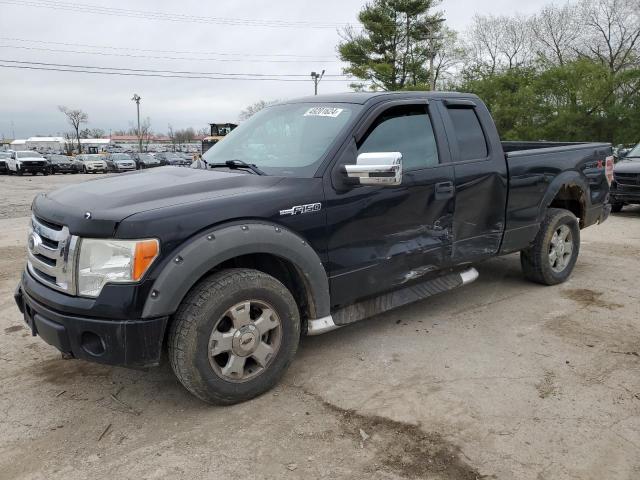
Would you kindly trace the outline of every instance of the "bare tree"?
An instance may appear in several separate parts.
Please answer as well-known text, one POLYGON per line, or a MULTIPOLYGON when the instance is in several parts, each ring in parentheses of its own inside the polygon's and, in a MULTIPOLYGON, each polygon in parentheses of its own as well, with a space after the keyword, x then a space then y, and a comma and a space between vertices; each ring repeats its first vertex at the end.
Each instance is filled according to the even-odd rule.
POLYGON ((482 16, 476 14, 473 18, 471 26, 466 35, 467 66, 470 67, 483 70, 490 74, 495 73, 499 66, 500 51, 503 40, 503 26, 499 17, 491 16, 482 16))
POLYGON ((75 132, 77 143, 79 153, 82 153, 82 148, 80 140, 80 125, 88 123, 88 115, 81 110, 77 109, 70 109, 65 106, 58 106, 59 111, 66 115, 68 123, 72 126, 75 132))
POLYGON ((544 7, 530 22, 533 35, 535 52, 538 58, 554 65, 564 66, 567 61, 575 57, 575 52, 581 33, 582 27, 580 23, 580 10, 576 4, 568 3, 562 6, 549 5, 544 7))
POLYGON ((173 147, 173 151, 175 152, 177 142, 176 135, 171 124, 168 124, 168 134, 167 134, 171 142, 173 147))
POLYGON ((636 0, 583 0, 581 4, 583 13, 583 21, 588 30, 586 40, 580 49, 581 54, 598 59, 614 74, 633 66, 638 66, 640 59, 640 2, 636 0))
POLYGON ((66 155, 71 156, 73 153, 75 147, 74 142, 75 141, 74 137, 74 133, 70 133, 68 132, 64 134, 65 143, 64 144, 64 148, 66 155))
POLYGON ((448 28, 444 27, 441 32, 440 36, 431 40, 432 43, 429 48, 433 55, 431 63, 431 67, 432 73, 431 77, 432 83, 429 88, 436 90, 439 85, 455 74, 454 70, 463 62, 465 51, 458 38, 458 33, 448 28))
POLYGON ((530 21, 524 17, 520 16, 515 17, 499 17, 499 20, 502 25, 502 33, 498 49, 498 52, 504 56, 506 67, 511 69, 525 65, 531 60, 531 38, 530 21))
POLYGON ((248 106, 240 112, 239 117, 240 122, 246 120, 263 109, 278 102, 280 100, 271 100, 269 101, 261 100, 255 103, 248 106))

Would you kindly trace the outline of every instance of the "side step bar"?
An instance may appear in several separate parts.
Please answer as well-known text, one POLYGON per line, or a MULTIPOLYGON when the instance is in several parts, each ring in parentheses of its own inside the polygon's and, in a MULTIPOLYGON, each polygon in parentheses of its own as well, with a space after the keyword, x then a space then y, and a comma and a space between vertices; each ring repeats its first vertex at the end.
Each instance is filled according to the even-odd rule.
POLYGON ((338 328, 379 314, 471 283, 475 281, 479 275, 475 268, 471 267, 466 270, 447 274, 425 282, 413 285, 367 300, 339 309, 331 315, 318 319, 309 319, 307 335, 312 336, 322 334, 338 328))

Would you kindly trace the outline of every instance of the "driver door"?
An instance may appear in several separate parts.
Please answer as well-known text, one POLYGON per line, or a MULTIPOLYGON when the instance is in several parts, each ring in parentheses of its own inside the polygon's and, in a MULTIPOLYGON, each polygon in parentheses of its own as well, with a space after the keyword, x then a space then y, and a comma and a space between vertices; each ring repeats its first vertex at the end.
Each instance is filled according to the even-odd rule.
POLYGON ((364 135, 350 146, 334 167, 326 186, 327 234, 331 297, 333 308, 350 304, 358 300, 398 288, 432 275, 450 262, 452 240, 451 235, 454 210, 454 169, 448 162, 448 150, 441 121, 437 117, 432 123, 432 115, 439 115, 437 110, 430 109, 426 102, 395 101, 374 109, 369 127, 364 135), (356 155, 373 152, 400 152, 402 156, 403 179, 400 186, 346 185, 340 183, 345 164, 356 163, 356 155))

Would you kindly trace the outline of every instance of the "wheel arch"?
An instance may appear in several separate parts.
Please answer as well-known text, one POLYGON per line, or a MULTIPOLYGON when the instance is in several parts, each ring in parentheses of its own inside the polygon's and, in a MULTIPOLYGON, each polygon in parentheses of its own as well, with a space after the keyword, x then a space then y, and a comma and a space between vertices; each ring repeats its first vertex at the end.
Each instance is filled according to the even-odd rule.
POLYGON ((580 229, 586 227, 586 216, 589 205, 588 193, 589 189, 585 179, 577 172, 573 171, 568 171, 558 176, 551 184, 544 195, 538 217, 538 222, 542 222, 549 208, 559 208, 567 210, 573 213, 579 220, 580 229))
POLYGON ((227 268, 253 268, 275 277, 289 289, 297 302, 303 321, 329 315, 330 305, 328 277, 319 256, 306 240, 290 230, 276 224, 251 221, 221 225, 201 232, 172 254, 156 279, 143 308, 143 319, 173 314, 189 291, 208 274, 227 268))

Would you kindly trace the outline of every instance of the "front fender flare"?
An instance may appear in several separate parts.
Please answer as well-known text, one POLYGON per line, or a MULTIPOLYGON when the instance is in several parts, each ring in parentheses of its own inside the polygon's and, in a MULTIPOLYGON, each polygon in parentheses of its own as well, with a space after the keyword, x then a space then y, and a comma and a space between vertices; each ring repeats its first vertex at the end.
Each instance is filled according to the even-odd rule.
POLYGON ((293 263, 304 277, 306 289, 313 304, 316 318, 321 318, 330 314, 330 300, 327 274, 317 253, 303 238, 287 229, 277 225, 252 221, 253 222, 227 224, 207 230, 195 236, 185 245, 174 252, 153 284, 152 291, 144 305, 142 318, 150 318, 173 315, 190 289, 204 276, 218 265, 233 258, 247 254, 264 253, 278 256, 293 263))

